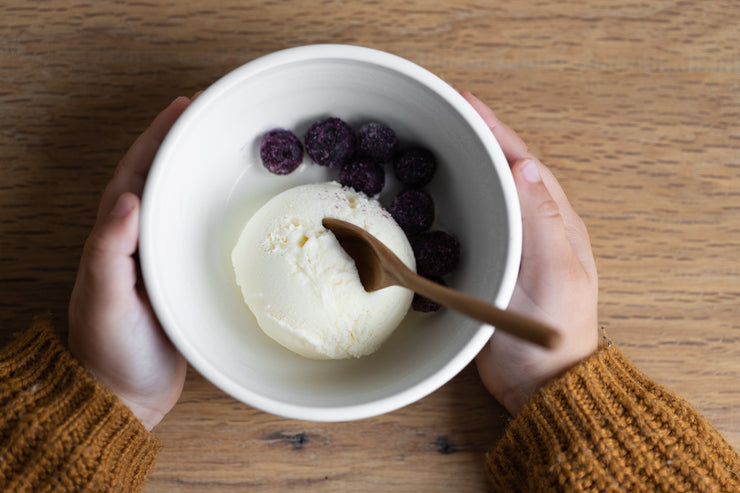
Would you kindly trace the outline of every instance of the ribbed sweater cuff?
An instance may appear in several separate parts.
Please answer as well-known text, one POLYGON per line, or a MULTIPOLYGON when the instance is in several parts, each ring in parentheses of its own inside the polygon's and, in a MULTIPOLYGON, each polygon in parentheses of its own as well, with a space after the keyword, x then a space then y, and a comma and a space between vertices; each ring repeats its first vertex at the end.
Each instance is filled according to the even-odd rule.
POLYGON ((682 399, 654 382, 636 369, 613 344, 606 342, 598 352, 543 388, 511 422, 503 438, 487 456, 488 472, 496 491, 740 491, 740 462, 736 453, 714 428, 682 399))
POLYGON ((33 326, 0 352, 0 491, 135 491, 140 490, 155 461, 160 444, 141 424, 129 409, 111 393, 100 386, 61 344, 47 321, 36 321, 33 326))

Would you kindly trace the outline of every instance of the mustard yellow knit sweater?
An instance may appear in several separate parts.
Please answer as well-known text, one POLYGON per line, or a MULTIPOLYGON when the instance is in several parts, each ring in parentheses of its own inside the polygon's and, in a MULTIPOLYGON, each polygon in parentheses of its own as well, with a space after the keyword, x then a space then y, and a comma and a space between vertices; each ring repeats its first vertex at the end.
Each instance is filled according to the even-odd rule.
POLYGON ((487 456, 487 468, 496 491, 510 492, 529 491, 559 492, 564 491, 621 492, 740 492, 740 458, 716 430, 683 399, 654 382, 639 371, 609 342, 605 340, 598 352, 540 390, 510 424, 503 438, 487 456))
MULTIPOLYGON (((496 491, 661 491, 670 492, 695 491, 740 492, 740 459, 723 438, 683 400, 659 386, 636 370, 613 345, 605 344, 595 355, 543 388, 511 423, 504 437, 487 456, 487 469, 496 491)), ((26 492, 63 491, 139 491, 153 466, 160 444, 118 399, 95 382, 59 342, 48 323, 40 321, 0 352, 0 491, 26 492)))
POLYGON ((101 387, 69 353, 54 334, 48 322, 38 320, 30 329, 0 351, 0 492, 64 492, 68 491, 123 492, 139 491, 152 468, 159 449, 159 443, 141 424, 131 411, 112 394, 101 387))

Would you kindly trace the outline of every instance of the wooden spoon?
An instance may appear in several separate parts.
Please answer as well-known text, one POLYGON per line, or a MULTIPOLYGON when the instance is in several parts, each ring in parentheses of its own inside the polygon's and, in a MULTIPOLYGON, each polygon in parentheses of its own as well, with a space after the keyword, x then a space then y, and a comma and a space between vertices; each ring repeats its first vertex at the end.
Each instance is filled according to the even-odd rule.
POLYGON ((528 317, 506 310, 500 309, 491 304, 436 283, 416 274, 410 269, 383 243, 365 230, 351 223, 333 218, 324 218, 321 224, 333 233, 345 251, 354 259, 361 282, 366 291, 371 292, 394 285, 405 287, 440 304, 507 332, 515 336, 547 348, 555 347, 559 339, 559 334, 548 326, 528 317))

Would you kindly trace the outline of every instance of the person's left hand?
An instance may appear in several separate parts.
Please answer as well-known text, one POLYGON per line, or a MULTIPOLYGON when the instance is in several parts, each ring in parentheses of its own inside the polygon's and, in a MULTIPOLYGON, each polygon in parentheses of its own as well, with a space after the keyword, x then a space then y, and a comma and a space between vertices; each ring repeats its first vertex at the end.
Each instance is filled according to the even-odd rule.
POLYGON ((137 139, 118 165, 102 196, 95 225, 85 244, 69 306, 69 347, 72 353, 98 381, 118 396, 132 411, 148 430, 152 429, 176 403, 182 393, 187 364, 165 335, 154 314, 138 273, 135 255, 138 247, 140 199, 149 169, 160 144, 173 124, 191 102, 188 98, 179 97, 158 115, 146 131, 137 139))

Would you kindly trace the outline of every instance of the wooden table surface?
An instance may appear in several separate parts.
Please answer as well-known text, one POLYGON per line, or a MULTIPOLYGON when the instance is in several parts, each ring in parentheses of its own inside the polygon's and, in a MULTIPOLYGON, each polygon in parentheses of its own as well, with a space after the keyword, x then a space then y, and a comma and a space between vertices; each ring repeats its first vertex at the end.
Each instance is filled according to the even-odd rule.
MULTIPOLYGON (((34 315, 51 312, 61 332, 65 330, 67 302, 83 243, 91 227, 100 193, 120 156, 153 117, 177 95, 191 95, 235 67, 264 54, 295 45, 332 42, 365 45, 398 54, 428 68, 459 89, 469 89, 494 108, 553 170, 589 228, 600 275, 600 321, 623 351, 649 375, 682 395, 710 420, 736 449, 740 448, 740 68, 740 3, 651 0, 624 3, 604 0, 530 2, 426 0, 357 2, 306 0, 299 2, 216 0, 188 2, 4 0, 0 6, 0 343, 26 328, 34 315)), ((417 491, 485 491, 487 486, 482 457, 504 430, 509 416, 483 389, 472 366, 424 400, 392 413, 358 422, 328 424, 293 421, 262 413, 228 397, 191 369, 180 403, 154 431, 165 445, 145 491, 417 491)))

